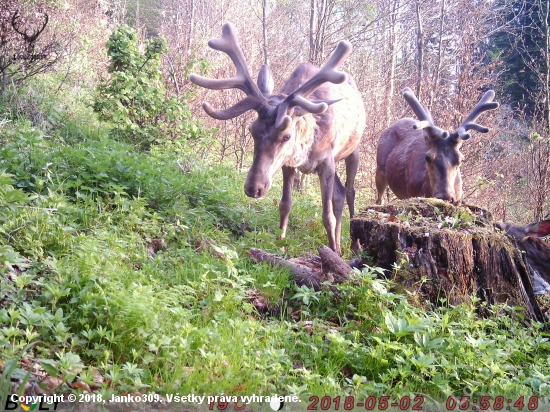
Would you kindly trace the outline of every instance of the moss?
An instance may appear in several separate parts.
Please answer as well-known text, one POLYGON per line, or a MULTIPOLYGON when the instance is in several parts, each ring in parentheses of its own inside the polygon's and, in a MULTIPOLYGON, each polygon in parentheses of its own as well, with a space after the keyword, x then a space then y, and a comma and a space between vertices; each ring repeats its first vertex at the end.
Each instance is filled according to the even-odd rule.
POLYGON ((488 232, 493 232, 493 218, 490 212, 477 206, 465 204, 456 205, 434 198, 413 198, 398 201, 392 204, 382 205, 368 205, 355 219, 377 219, 382 221, 386 220, 388 223, 395 222, 407 222, 412 227, 429 227, 431 231, 448 228, 464 229, 469 227, 476 226, 476 228, 487 228, 488 232))

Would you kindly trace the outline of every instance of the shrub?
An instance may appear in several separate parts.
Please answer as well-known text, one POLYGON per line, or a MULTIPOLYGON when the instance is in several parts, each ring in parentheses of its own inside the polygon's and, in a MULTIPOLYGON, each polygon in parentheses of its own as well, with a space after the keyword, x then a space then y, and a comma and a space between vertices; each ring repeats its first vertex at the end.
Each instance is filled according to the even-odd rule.
POLYGON ((160 56, 166 51, 166 41, 162 38, 153 38, 145 43, 143 53, 140 49, 138 36, 134 30, 126 26, 120 26, 115 28, 107 44, 110 63, 108 70, 111 78, 101 81, 94 99, 93 108, 99 115, 101 120, 112 122, 114 126, 111 132, 116 138, 137 144, 146 149, 152 144, 167 139, 172 139, 185 135, 192 138, 198 136, 201 132, 190 119, 190 114, 186 107, 186 102, 179 100, 177 96, 168 96, 162 80, 160 56))

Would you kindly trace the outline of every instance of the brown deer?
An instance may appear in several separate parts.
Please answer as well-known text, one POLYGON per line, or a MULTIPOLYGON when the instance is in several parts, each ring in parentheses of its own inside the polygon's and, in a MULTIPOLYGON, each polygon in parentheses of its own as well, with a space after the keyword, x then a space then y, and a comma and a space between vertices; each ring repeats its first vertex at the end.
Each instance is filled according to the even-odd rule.
POLYGON ((208 79, 192 73, 189 80, 202 87, 217 90, 236 88, 241 90, 248 96, 226 110, 217 110, 205 102, 202 107, 213 118, 223 120, 234 118, 250 110, 256 110, 258 117, 249 128, 254 140, 253 161, 244 186, 245 195, 255 198, 261 198, 269 192, 274 174, 282 167, 283 175, 283 194, 279 205, 281 238, 285 236, 292 204, 292 188, 296 168, 303 174, 317 173, 320 179, 322 196, 322 219, 329 238, 329 247, 340 254, 341 219, 344 203, 347 199, 350 215, 354 217, 354 183, 359 161, 358 145, 365 126, 365 113, 362 99, 351 77, 343 72, 336 70, 351 52, 351 43, 342 40, 325 66, 320 69, 308 63, 302 63, 294 71, 278 93, 272 94, 274 82, 269 67, 262 66, 256 84, 252 79, 232 24, 226 22, 222 28, 222 37, 208 41, 210 47, 228 54, 237 69, 237 75, 229 79, 208 79), (344 159, 346 164, 346 182, 344 187, 336 174, 335 163, 344 159))
POLYGON ((376 184, 378 195, 376 203, 382 205, 382 199, 388 185, 399 199, 414 197, 433 197, 452 202, 459 202, 462 197, 462 181, 459 167, 464 158, 460 150, 463 141, 470 138, 469 130, 475 130, 485 134, 490 130, 473 122, 484 112, 498 108, 499 104, 493 101, 495 93, 491 90, 487 91, 483 97, 456 131, 450 134, 446 131, 434 125, 430 112, 422 106, 410 88, 405 88, 403 96, 420 121, 409 118, 400 119, 382 133, 377 150, 376 184))
POLYGON ((550 234, 550 220, 545 220, 524 226, 518 226, 512 223, 506 222, 498 222, 494 224, 495 227, 505 232, 506 235, 514 239, 516 244, 519 249, 525 252, 526 258, 534 273, 534 277, 531 279, 534 292, 537 296, 550 292, 550 253, 550 244, 549 244, 538 238, 546 236, 550 234))

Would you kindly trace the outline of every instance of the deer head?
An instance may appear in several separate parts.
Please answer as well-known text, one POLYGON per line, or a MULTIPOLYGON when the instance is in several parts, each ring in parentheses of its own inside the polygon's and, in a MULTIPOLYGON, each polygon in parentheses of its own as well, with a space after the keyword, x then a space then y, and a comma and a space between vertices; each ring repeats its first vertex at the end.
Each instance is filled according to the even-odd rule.
POLYGON ((494 223, 495 227, 505 232, 506 235, 514 239, 514 243, 520 250, 524 252, 528 264, 533 271, 533 275, 531 281, 535 295, 541 295, 550 292, 550 245, 540 238, 550 235, 550 220, 545 220, 523 226, 519 226, 509 222, 498 222, 494 223))
POLYGON ((422 106, 410 88, 405 88, 403 96, 420 121, 413 125, 414 130, 422 130, 427 150, 425 156, 427 176, 429 180, 429 189, 426 196, 454 202, 460 200, 462 196, 462 188, 459 168, 464 157, 460 150, 463 142, 471 137, 467 130, 474 130, 486 134, 490 129, 475 123, 476 119, 483 113, 497 108, 500 104, 493 101, 495 94, 492 90, 487 91, 478 103, 456 131, 451 133, 434 125, 430 112, 422 106), (455 184, 458 180, 460 184, 455 184))
POLYGON ((512 223, 508 222, 498 222, 494 223, 495 227, 505 232, 505 234, 509 236, 517 239, 521 239, 525 237, 544 237, 550 234, 550 220, 546 220, 537 222, 524 226, 518 226, 512 223))
POLYGON ((270 70, 266 65, 262 66, 256 84, 251 77, 242 51, 239 45, 234 26, 230 23, 225 23, 222 28, 222 37, 208 41, 210 48, 224 52, 230 57, 237 70, 236 76, 228 79, 208 79, 195 74, 189 76, 192 82, 202 87, 215 90, 236 88, 244 92, 246 97, 228 109, 218 110, 206 102, 202 105, 207 114, 216 119, 225 120, 236 117, 250 110, 255 110, 258 116, 249 129, 254 139, 254 151, 253 162, 248 174, 244 188, 246 196, 260 198, 267 194, 271 186, 273 176, 282 166, 300 137, 296 125, 299 118, 309 114, 319 114, 325 112, 329 106, 341 100, 319 100, 311 101, 306 98, 324 83, 329 82, 337 84, 342 83, 347 79, 346 73, 335 70, 351 52, 351 43, 344 41, 340 42, 327 64, 299 88, 290 94, 272 94, 274 81, 270 70))

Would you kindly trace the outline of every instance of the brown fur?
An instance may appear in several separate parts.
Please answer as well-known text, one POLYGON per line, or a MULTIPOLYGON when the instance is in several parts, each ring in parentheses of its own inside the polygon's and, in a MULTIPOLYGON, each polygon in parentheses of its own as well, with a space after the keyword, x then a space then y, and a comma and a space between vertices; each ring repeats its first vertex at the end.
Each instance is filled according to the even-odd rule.
POLYGON ((495 227, 505 232, 509 236, 515 239, 516 244, 519 249, 524 251, 528 262, 535 274, 543 278, 546 282, 550 282, 550 245, 541 238, 550 235, 550 220, 545 220, 524 226, 519 226, 509 222, 501 222, 495 223, 495 227))
POLYGON ((320 69, 308 63, 302 63, 295 70, 277 95, 273 95, 268 104, 260 109, 258 117, 251 126, 251 131, 254 138, 255 148, 254 158, 245 183, 245 192, 252 197, 262 198, 269 190, 273 176, 283 167, 283 195, 279 206, 281 218, 280 227, 282 231, 281 238, 285 237, 288 219, 292 206, 292 180, 296 169, 305 174, 315 173, 319 175, 322 190, 323 220, 327 232, 330 248, 341 253, 340 239, 342 210, 345 199, 347 199, 350 216, 354 217, 354 202, 355 192, 353 185, 358 165, 358 146, 365 124, 365 112, 361 97, 351 77, 343 84, 324 83, 307 97, 310 101, 342 100, 329 106, 327 110, 319 114, 306 113, 301 107, 294 108, 292 115, 292 123, 289 129, 280 131, 272 126, 277 114, 279 105, 288 96, 318 72, 320 69), (346 159, 346 177, 345 188, 336 175, 334 163, 346 159), (280 144, 280 135, 291 135, 288 143, 280 144))
POLYGON ((388 185, 399 199, 414 197, 433 197, 452 202, 459 202, 462 197, 462 181, 459 167, 463 159, 460 149, 463 141, 470 138, 469 130, 475 130, 482 133, 487 133, 489 129, 476 123, 476 119, 484 112, 495 109, 500 105, 493 101, 495 93, 489 89, 454 133, 450 133, 436 126, 429 111, 421 105, 411 89, 405 88, 402 95, 420 121, 409 118, 400 119, 383 132, 380 138, 377 153, 376 185, 378 194, 377 204, 382 204, 383 197, 388 185))
POLYGON ((376 181, 378 192, 377 204, 381 204, 383 195, 388 185, 399 199, 414 197, 434 197, 445 200, 456 201, 462 197, 462 182, 459 167, 463 157, 460 151, 461 141, 452 142, 448 139, 431 139, 425 130, 414 130, 413 127, 418 121, 409 118, 399 120, 383 132, 380 138, 377 153, 376 181), (439 154, 440 158, 432 159, 431 165, 427 165, 426 156, 430 153, 439 154))
POLYGON ((255 110, 259 115, 249 128, 254 140, 254 157, 244 187, 247 196, 258 198, 265 196, 270 189, 273 177, 281 168, 283 172, 283 195, 279 205, 281 238, 285 236, 292 204, 292 188, 296 168, 304 174, 315 173, 320 177, 323 211, 322 218, 328 237, 329 245, 335 252, 340 252, 340 237, 343 204, 347 200, 351 218, 354 216, 354 183, 359 161, 358 145, 365 126, 365 112, 361 96, 350 76, 336 70, 351 51, 351 44, 341 41, 326 65, 320 69, 308 63, 302 63, 295 69, 278 94, 272 94, 273 79, 270 70, 264 65, 260 71, 257 83, 252 80, 236 36, 235 29, 229 22, 222 26, 222 38, 209 40, 209 46, 228 54, 237 68, 237 76, 221 80, 207 79, 193 74, 189 79, 200 86, 215 89, 239 88, 247 94, 246 98, 230 108, 217 111, 205 102, 202 107, 213 117, 222 120, 233 118, 249 110, 255 110), (346 160, 346 181, 344 186, 336 175, 335 162, 346 160))

